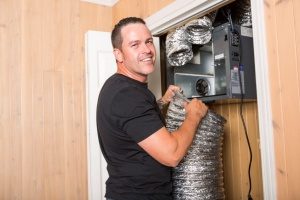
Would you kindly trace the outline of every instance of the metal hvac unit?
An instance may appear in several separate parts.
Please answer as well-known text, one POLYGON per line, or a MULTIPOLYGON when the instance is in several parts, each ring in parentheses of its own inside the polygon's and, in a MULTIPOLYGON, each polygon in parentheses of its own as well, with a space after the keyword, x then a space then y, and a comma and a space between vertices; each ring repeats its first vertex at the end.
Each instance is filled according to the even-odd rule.
MULTIPOLYGON (((162 75, 165 77, 165 86, 172 84, 179 85, 182 89, 187 98, 199 98, 205 101, 209 101, 225 99, 240 99, 243 92, 243 99, 256 99, 256 88, 255 73, 252 29, 250 28, 237 25, 233 25, 229 23, 225 23, 211 29, 211 40, 205 44, 191 44, 191 50, 193 54, 189 61, 185 61, 183 65, 174 66, 165 58, 165 67, 162 75)), ((184 52, 177 48, 178 52, 180 52, 181 57, 186 59, 183 54, 184 52)), ((177 58, 176 63, 180 63, 177 58)), ((179 45, 183 46, 182 41, 179 45)), ((166 40, 166 42, 166 48, 168 45, 166 40)))

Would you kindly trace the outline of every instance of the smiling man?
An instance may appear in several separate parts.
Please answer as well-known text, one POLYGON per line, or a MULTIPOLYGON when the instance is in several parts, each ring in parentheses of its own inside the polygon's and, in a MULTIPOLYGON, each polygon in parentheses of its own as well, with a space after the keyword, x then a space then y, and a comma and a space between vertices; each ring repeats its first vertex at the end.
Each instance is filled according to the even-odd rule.
MULTIPOLYGON (((199 123, 207 111, 207 107, 199 100, 193 99, 189 104, 185 105, 186 115, 186 119, 178 130, 171 133, 165 128, 164 119, 154 96, 147 86, 147 76, 155 70, 154 63, 156 54, 152 36, 149 30, 142 19, 134 17, 123 18, 114 28, 111 37, 115 57, 117 64, 117 72, 106 81, 101 90, 98 101, 97 110, 97 124, 99 141, 102 152, 107 162, 107 168, 109 177, 106 183, 106 198, 114 200, 172 200, 171 167, 175 167, 179 163, 186 153, 192 142, 199 123)), ((165 104, 169 103, 175 93, 181 89, 179 87, 171 85, 159 102, 165 104)))

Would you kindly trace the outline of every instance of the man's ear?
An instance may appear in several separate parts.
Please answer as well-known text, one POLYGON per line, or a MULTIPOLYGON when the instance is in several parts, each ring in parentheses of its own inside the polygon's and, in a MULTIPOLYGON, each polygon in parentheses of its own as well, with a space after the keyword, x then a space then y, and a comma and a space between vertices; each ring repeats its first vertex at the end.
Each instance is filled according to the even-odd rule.
POLYGON ((118 60, 116 61, 122 63, 123 61, 123 55, 120 49, 114 48, 113 52, 116 60, 118 60))

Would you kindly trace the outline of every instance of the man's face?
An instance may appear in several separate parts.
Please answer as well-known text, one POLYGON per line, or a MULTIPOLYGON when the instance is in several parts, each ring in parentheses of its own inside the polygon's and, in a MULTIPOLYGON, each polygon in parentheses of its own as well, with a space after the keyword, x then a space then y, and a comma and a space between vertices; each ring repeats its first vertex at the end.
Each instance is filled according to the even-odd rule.
POLYGON ((145 77, 154 71, 155 53, 155 49, 152 36, 149 30, 145 25, 140 23, 130 24, 124 27, 121 31, 122 36, 123 40, 121 50, 120 48, 121 56, 121 60, 117 60, 120 62, 121 61, 128 70, 135 75, 145 77))

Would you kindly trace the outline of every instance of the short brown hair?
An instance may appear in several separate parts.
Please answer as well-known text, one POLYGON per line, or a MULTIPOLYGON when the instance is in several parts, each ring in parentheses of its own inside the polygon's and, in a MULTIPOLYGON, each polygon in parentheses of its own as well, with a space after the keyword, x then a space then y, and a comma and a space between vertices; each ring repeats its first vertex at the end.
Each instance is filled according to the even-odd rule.
POLYGON ((140 18, 136 17, 127 17, 122 19, 115 25, 113 31, 112 29, 111 40, 113 48, 116 48, 120 49, 123 41, 123 39, 121 35, 121 29, 125 26, 129 24, 133 24, 137 23, 146 24, 144 20, 140 18))

